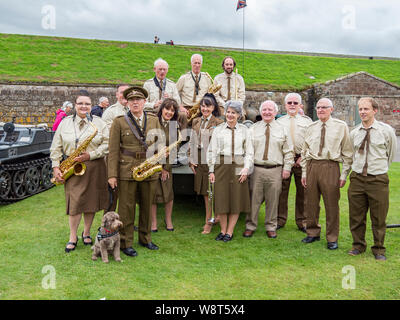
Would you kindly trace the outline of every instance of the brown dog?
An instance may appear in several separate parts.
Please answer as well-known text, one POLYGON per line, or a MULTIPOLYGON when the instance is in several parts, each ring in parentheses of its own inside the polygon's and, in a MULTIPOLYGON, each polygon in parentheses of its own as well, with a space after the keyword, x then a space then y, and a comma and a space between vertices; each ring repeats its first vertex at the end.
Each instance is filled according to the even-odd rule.
POLYGON ((103 262, 108 263, 108 254, 113 254, 115 261, 121 262, 120 253, 120 236, 118 230, 122 227, 123 223, 119 220, 119 216, 116 212, 110 211, 105 214, 102 219, 102 224, 97 234, 94 246, 92 246, 93 253, 92 256, 92 260, 97 260, 97 257, 101 255, 103 262))

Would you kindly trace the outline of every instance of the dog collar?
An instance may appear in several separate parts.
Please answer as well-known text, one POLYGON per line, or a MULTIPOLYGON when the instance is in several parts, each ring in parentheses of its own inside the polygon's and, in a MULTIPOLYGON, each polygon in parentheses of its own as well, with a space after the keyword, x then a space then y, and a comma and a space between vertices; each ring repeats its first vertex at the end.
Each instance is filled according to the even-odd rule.
POLYGON ((98 231, 97 237, 98 241, 100 241, 106 238, 111 237, 119 233, 117 232, 119 231, 112 232, 109 230, 105 228, 103 228, 106 232, 106 234, 103 234, 101 231, 102 228, 100 227, 99 226, 98 231))

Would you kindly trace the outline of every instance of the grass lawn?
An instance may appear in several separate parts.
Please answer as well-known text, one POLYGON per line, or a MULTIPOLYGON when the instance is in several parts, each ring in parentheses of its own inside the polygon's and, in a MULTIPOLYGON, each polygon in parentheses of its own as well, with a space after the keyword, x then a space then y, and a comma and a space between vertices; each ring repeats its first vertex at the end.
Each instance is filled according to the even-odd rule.
POLYGON ((184 73, 190 70, 190 58, 193 53, 200 53, 204 56, 203 69, 213 77, 222 72, 221 63, 223 58, 227 55, 232 55, 237 61, 238 72, 244 76, 247 90, 301 90, 313 84, 335 79, 350 73, 361 71, 366 71, 386 80, 400 85, 400 61, 320 57, 291 55, 269 54, 258 52, 245 52, 245 66, 243 67, 243 56, 241 51, 237 51, 189 46, 172 46, 157 44, 114 41, 77 39, 69 38, 0 34, 0 81, 24 81, 43 82, 112 84, 124 82, 140 85, 147 79, 154 77, 153 62, 160 57, 164 58, 170 65, 168 77, 175 82, 184 73))
MULTIPOLYGON (((369 248, 362 256, 354 257, 347 255, 352 240, 348 225, 347 183, 340 193, 341 225, 338 251, 327 251, 325 236, 325 212, 321 211, 321 222, 322 228, 321 241, 310 244, 302 244, 303 233, 297 230, 293 216, 294 198, 291 192, 289 207, 289 220, 284 229, 278 230, 278 239, 267 239, 262 224, 264 216, 261 210, 258 229, 254 236, 248 239, 242 237, 245 215, 241 216, 236 228, 234 240, 226 244, 213 240, 219 231, 216 227, 210 235, 201 235, 203 220, 203 209, 199 200, 197 205, 193 198, 177 198, 173 213, 175 232, 167 232, 163 227, 163 210, 159 210, 159 232, 153 235, 153 241, 161 247, 159 251, 151 251, 137 245, 137 234, 135 234, 135 248, 139 255, 133 259, 122 254, 123 263, 117 263, 111 257, 109 265, 100 260, 92 262, 90 248, 83 245, 80 239, 76 250, 68 254, 63 253, 69 235, 68 220, 64 214, 65 206, 63 187, 57 187, 17 203, 0 207, 1 244, 0 275, 0 299, 125 299, 171 299, 175 300, 198 299, 236 299, 240 300, 289 299, 400 299, 399 271, 400 255, 400 229, 387 229, 386 242, 388 261, 376 262, 369 248), (356 289, 348 290, 342 288, 342 281, 346 274, 341 271, 346 266, 353 266, 356 273, 356 289), (55 289, 42 288, 42 280, 48 276, 45 266, 52 266, 56 272, 55 289)), ((390 172, 390 207, 387 223, 400 224, 400 163, 393 163, 390 172)), ((102 214, 96 216, 92 231, 92 238, 96 233, 102 214)), ((368 246, 372 245, 372 232, 368 221, 367 238, 368 246)), ((79 229, 80 235, 83 227, 83 221, 79 229)))

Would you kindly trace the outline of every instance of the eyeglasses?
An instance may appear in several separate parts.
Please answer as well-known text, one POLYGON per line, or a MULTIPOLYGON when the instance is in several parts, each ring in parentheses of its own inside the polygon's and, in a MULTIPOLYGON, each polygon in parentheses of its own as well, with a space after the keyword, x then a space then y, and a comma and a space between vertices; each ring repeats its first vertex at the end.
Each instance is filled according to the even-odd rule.
POLYGON ((297 105, 300 103, 292 101, 288 101, 287 103, 286 101, 286 104, 291 105, 297 105))
POLYGON ((81 106, 85 105, 86 106, 91 106, 91 103, 87 103, 79 102, 80 103, 76 103, 76 105, 81 106))
POLYGON ((325 110, 332 107, 329 106, 319 106, 314 109, 318 110, 322 109, 325 110))

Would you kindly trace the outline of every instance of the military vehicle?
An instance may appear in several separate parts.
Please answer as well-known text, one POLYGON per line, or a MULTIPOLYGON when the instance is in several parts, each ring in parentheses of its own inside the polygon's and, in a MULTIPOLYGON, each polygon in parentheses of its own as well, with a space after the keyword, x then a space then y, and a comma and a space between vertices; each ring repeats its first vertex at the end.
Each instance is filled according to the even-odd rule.
POLYGON ((54 133, 48 130, 46 124, 32 125, 19 125, 14 123, 15 119, 11 122, 5 123, 0 122, 0 204, 6 204, 20 200, 48 189, 54 186, 50 181, 52 174, 52 169, 51 162, 49 157, 51 144, 54 133))

